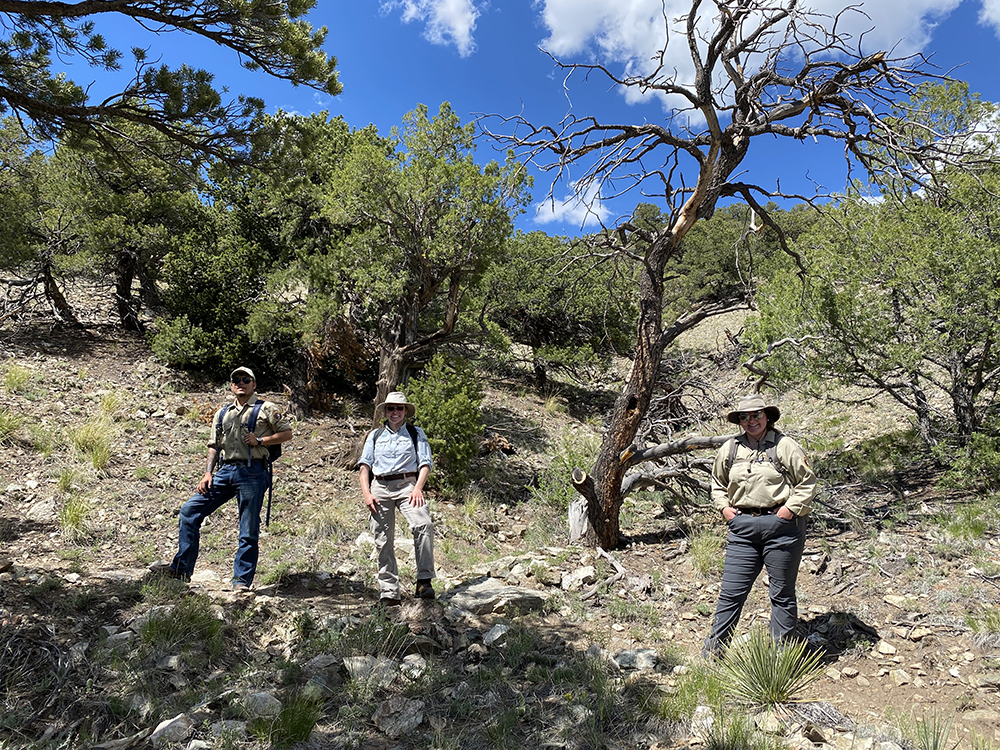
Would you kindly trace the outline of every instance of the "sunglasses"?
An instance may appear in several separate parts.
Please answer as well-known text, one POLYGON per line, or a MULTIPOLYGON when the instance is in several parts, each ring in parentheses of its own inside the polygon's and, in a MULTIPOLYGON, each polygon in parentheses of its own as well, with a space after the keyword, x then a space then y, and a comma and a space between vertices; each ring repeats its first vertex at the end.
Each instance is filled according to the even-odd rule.
POLYGON ((757 410, 759 411, 742 413, 739 416, 739 422, 744 423, 755 420, 764 416, 765 412, 762 410, 757 410))
POLYGON ((394 406, 390 405, 385 407, 386 412, 387 411, 404 411, 406 407, 404 406, 394 406))
POLYGON ((233 385, 246 384, 254 383, 254 379, 249 377, 236 377, 232 378, 233 385))

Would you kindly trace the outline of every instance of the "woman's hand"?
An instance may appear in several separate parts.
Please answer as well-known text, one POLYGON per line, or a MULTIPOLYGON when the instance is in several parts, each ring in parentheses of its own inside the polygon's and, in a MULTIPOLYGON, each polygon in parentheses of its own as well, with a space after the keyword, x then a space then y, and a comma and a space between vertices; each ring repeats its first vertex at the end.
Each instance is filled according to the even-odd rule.
POLYGON ((795 518, 795 514, 790 511, 784 504, 776 510, 776 515, 783 520, 787 521, 791 521, 795 518))

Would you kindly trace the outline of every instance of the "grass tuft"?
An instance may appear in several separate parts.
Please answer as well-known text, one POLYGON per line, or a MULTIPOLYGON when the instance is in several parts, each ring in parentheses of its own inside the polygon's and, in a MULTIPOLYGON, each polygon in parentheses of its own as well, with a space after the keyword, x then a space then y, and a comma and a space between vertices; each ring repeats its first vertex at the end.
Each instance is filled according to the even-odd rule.
POLYGON ((780 738, 769 736, 757 730, 752 720, 745 714, 729 712, 720 708, 715 713, 716 718, 706 736, 704 750, 778 750, 782 747, 780 738))
POLYGON ((705 577, 718 577, 722 574, 724 562, 724 546, 725 538, 720 533, 716 526, 701 527, 690 539, 690 553, 693 565, 696 571, 705 577))
POLYGON ((312 731, 322 714, 321 703, 300 694, 283 704, 278 715, 272 719, 260 718, 251 721, 247 727, 260 741, 277 750, 284 750, 309 739, 312 731))
POLYGON ((89 530, 88 518, 90 510, 89 503, 83 498, 71 497, 61 504, 59 512, 60 527, 64 536, 75 542, 80 541, 87 537, 89 530))
POLYGON ((0 445, 12 443, 15 440, 24 422, 23 418, 19 415, 14 413, 8 408, 2 408, 0 411, 0 445))
POLYGON ((70 430, 69 437, 71 445, 91 462, 93 468, 99 471, 107 467, 111 457, 111 447, 116 431, 113 425, 103 416, 70 430))

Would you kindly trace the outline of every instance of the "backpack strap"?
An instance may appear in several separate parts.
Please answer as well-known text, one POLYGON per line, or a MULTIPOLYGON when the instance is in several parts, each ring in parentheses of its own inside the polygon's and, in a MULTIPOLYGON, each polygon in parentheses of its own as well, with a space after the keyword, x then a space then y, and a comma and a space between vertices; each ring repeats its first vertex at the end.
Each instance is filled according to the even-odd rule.
MULTIPOLYGON (((415 453, 419 458, 418 443, 418 437, 417 428, 409 423, 404 424, 412 442, 415 453)), ((379 436, 383 433, 387 426, 383 425, 374 431, 373 440, 373 457, 379 436)))
POLYGON ((215 447, 217 454, 221 455, 222 437, 223 422, 225 415, 230 408, 230 404, 225 404, 220 410, 216 425, 215 434, 216 439, 215 443, 215 447))
POLYGON ((766 448, 766 454, 771 463, 781 474, 786 476, 789 475, 789 470, 781 462, 777 454, 777 448, 778 444, 783 437, 783 433, 777 432, 777 436, 775 442, 766 448))
MULTIPOLYGON (((261 408, 264 403, 262 399, 257 399, 251 409, 247 419, 246 426, 249 432, 254 432, 258 416, 261 408)), ((250 466, 252 462, 251 452, 248 446, 247 452, 248 456, 247 461, 247 465, 250 466)), ((268 460, 268 464, 270 467, 270 454, 268 460)))
MULTIPOLYGON (((265 522, 265 526, 269 527, 272 500, 273 486, 273 452, 268 448, 267 468, 268 474, 268 481, 267 485, 268 493, 265 522)), ((249 414, 247 424, 248 429, 251 433, 255 430, 257 419, 262 406, 265 402, 259 398, 254 404, 249 414)), ((248 466, 250 462, 250 454, 248 448, 248 466)))
POLYGON ((417 429, 413 424, 412 426, 408 421, 405 425, 413 443, 414 451, 418 459, 419 464, 418 436, 417 429))
MULTIPOLYGON (((784 436, 783 433, 776 431, 776 438, 773 444, 766 447, 765 452, 769 462, 775 467, 777 471, 783 475, 789 475, 789 470, 783 464, 777 454, 777 445, 784 436)), ((737 440, 734 438, 729 440, 729 451, 726 465, 727 477, 731 470, 734 462, 738 447, 737 440)))

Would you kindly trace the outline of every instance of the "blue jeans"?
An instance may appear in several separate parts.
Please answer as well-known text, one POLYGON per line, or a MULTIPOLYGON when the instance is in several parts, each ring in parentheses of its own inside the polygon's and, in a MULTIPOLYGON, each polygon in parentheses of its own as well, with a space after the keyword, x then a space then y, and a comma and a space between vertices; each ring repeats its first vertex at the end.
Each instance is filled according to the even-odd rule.
POLYGON ((182 507, 179 514, 179 550, 171 565, 176 572, 189 576, 193 573, 199 550, 200 529, 204 519, 232 498, 237 497, 239 508, 239 541, 233 569, 233 583, 241 583, 249 586, 253 580, 259 556, 259 545, 260 513, 269 477, 266 460, 255 460, 249 467, 244 463, 224 463, 215 474, 212 485, 205 494, 196 493, 182 507))
POLYGON ((765 566, 768 572, 771 607, 770 636, 777 642, 791 635, 796 627, 798 614, 796 591, 797 575, 805 543, 806 518, 799 517, 786 521, 774 514, 758 516, 745 514, 736 516, 727 523, 729 530, 721 589, 711 633, 705 645, 705 652, 717 652, 728 643, 740 618, 741 612, 756 579, 765 566))

